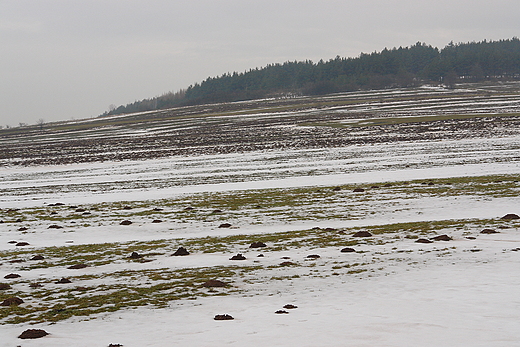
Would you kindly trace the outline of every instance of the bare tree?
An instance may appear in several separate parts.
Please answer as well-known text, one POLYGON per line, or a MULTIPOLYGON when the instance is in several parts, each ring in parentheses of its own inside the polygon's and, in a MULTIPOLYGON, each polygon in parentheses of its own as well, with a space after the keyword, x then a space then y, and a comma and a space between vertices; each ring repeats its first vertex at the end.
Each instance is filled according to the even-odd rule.
POLYGON ((458 76, 454 70, 450 71, 444 76, 444 85, 449 89, 454 89, 455 87, 456 81, 458 80, 458 76))
POLYGON ((43 128, 45 124, 45 120, 43 118, 39 118, 41 119, 38 119, 37 124, 36 122, 37 126, 41 129, 39 130, 43 130, 43 128))

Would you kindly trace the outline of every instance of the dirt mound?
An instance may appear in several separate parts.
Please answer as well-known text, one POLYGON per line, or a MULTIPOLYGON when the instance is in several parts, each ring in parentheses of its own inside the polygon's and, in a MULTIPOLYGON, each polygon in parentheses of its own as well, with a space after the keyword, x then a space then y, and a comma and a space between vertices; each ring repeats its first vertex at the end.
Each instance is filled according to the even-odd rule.
POLYGON ((3 277, 6 279, 12 279, 21 277, 21 275, 13 273, 9 274, 3 277))
POLYGON ((11 297, 6 299, 1 303, 0 302, 0 306, 17 306, 25 302, 21 299, 17 297, 11 297))
POLYGON ((493 229, 484 229, 479 233, 484 234, 494 234, 499 233, 499 232, 493 229))
POLYGON ((49 335, 45 330, 39 329, 27 329, 29 330, 25 330, 22 334, 18 336, 18 338, 23 339, 34 339, 43 337, 49 335))
POLYGON ((61 229, 64 227, 62 226, 61 226, 54 224, 52 225, 51 225, 47 228, 50 229, 61 229))
POLYGON ((290 313, 284 310, 278 310, 274 313, 279 314, 287 314, 290 313))
POLYGON ((143 256, 139 254, 136 252, 132 252, 132 254, 127 258, 132 259, 139 259, 143 257, 143 256))
POLYGON ((124 220, 120 222, 120 225, 130 225, 133 223, 129 220, 124 220))
POLYGON ((312 255, 309 255, 305 258, 310 259, 316 259, 320 258, 320 255, 314 254, 310 254, 312 255))
POLYGON ((280 266, 284 266, 282 267, 289 266, 293 266, 297 265, 296 263, 288 261, 283 261, 285 262, 282 262, 278 265, 280 266))
POLYGON ((72 283, 72 281, 67 278, 62 278, 58 281, 54 283, 59 284, 65 284, 72 283))
POLYGON ((44 257, 41 255, 36 255, 31 258, 29 259, 35 261, 40 260, 44 260, 44 257))
POLYGON ((262 242, 256 241, 258 242, 254 242, 248 247, 251 248, 257 248, 266 247, 266 244, 262 242))
POLYGON ((231 320, 235 319, 231 316, 227 314, 224 314, 220 315, 216 315, 214 318, 214 320, 231 320))
POLYGON ((202 284, 203 287, 208 287, 206 288, 215 287, 224 287, 228 286, 228 284, 222 281, 213 279, 211 280, 209 280, 202 284))
POLYGON ((520 215, 519 217, 517 214, 507 214, 500 218, 504 220, 509 220, 520 219, 520 215))
POLYGON ((230 228, 231 226, 231 224, 227 223, 222 223, 224 224, 220 224, 218 228, 230 228))
POLYGON ((433 240, 438 241, 450 241, 453 239, 447 235, 443 234, 445 235, 440 235, 432 238, 433 240))
POLYGON ((421 238, 419 239, 418 239, 414 242, 419 243, 425 243, 425 244, 429 243, 433 243, 433 241, 427 239, 421 238))
POLYGON ((239 253, 238 254, 230 258, 230 260, 246 260, 246 257, 239 253))
POLYGON ((183 247, 179 247, 172 255, 173 256, 186 256, 190 254, 188 250, 187 249, 183 247))
POLYGON ((341 249, 340 253, 341 252, 344 253, 350 253, 355 252, 355 249, 350 247, 348 247, 341 249))
POLYGON ((288 304, 284 306, 283 307, 283 308, 288 309, 294 309, 298 308, 298 307, 292 304, 288 304))

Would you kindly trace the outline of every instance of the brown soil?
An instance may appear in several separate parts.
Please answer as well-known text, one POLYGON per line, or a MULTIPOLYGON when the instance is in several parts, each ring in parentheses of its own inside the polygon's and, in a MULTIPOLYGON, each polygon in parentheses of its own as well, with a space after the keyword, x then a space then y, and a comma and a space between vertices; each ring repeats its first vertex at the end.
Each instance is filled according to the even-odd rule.
POLYGON ((18 338, 23 339, 34 339, 43 337, 48 335, 50 334, 41 329, 27 329, 29 330, 25 330, 22 334, 18 336, 18 338))
POLYGON ((216 315, 214 318, 214 320, 231 320, 235 319, 231 316, 227 314, 224 314, 220 315, 216 315))
POLYGON ((204 283, 203 284, 202 286, 210 288, 213 287, 224 287, 228 286, 228 284, 222 281, 218 280, 211 279, 213 280, 209 280, 204 283))
POLYGON ((188 250, 187 249, 183 247, 179 247, 172 255, 173 256, 186 256, 190 254, 188 250))
POLYGON ((447 235, 441 235, 431 238, 435 241, 450 241, 453 239, 447 235))

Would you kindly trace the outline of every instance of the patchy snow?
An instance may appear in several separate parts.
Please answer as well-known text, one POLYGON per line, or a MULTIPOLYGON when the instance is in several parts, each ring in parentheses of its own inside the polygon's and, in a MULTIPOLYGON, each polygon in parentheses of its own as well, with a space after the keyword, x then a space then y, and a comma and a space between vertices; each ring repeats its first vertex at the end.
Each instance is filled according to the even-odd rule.
MULTIPOLYGON (((520 283, 520 252, 511 250, 520 246, 520 232, 516 228, 494 235, 481 235, 475 241, 459 237, 446 244, 460 250, 444 255, 439 251, 440 245, 417 245, 408 240, 390 245, 411 252, 401 259, 388 260, 384 271, 370 275, 348 275, 341 273, 335 276, 307 278, 303 281, 278 281, 250 285, 249 290, 257 295, 235 295, 174 302, 166 308, 140 308, 101 315, 93 320, 72 319, 54 324, 18 325, 4 325, 1 330, 0 346, 107 346, 111 343, 126 346, 163 346, 171 344, 205 346, 289 346, 396 346, 520 346, 518 287, 520 283), (40 340, 21 341, 15 337, 27 328, 41 328, 52 334, 40 340), (213 316, 224 313, 232 315, 235 319, 231 321, 214 321, 213 316), (288 303, 296 305, 297 309, 287 310, 290 314, 274 314, 288 303), (467 252, 472 249, 480 252, 467 252)), ((213 255, 195 255, 180 259, 182 266, 203 266, 216 263, 213 255)), ((350 256, 333 249, 312 250, 321 254, 323 260, 350 256)), ((388 246, 367 246, 363 250, 371 254, 375 251, 384 252, 388 246)), ((292 251, 285 254, 297 259, 306 253, 292 251)), ((171 267, 179 266, 179 259, 169 259, 171 267)), ((364 258, 365 254, 352 254, 353 257, 364 258)))
MULTIPOLYGON (((265 269, 245 274, 233 284, 239 292, 224 296, 200 297, 173 301, 165 308, 144 307, 69 319, 52 324, 4 324, 0 330, 0 347, 79 346, 158 346, 181 345, 206 346, 387 346, 462 346, 503 347, 520 346, 520 271, 520 224, 510 223, 497 234, 480 234, 481 227, 449 228, 452 241, 418 244, 402 235, 390 234, 381 236, 382 243, 361 243, 354 254, 340 253, 337 247, 305 247, 266 252, 265 257, 257 258, 259 250, 235 249, 247 256, 246 265, 264 265, 265 269), (47 330, 51 335, 35 340, 21 340, 16 337, 29 327, 47 330), (281 261, 284 256, 303 266, 269 269, 281 261), (359 263, 363 271, 358 274, 336 264, 359 263), (231 314, 235 319, 231 321, 214 321, 216 314, 231 314), (286 314, 274 314, 289 303, 299 306, 286 314), (318 253, 314 268, 305 256, 318 253)), ((322 149, 299 149, 250 152, 246 154, 207 155, 145 160, 28 167, 0 168, 0 209, 43 207, 58 201, 69 205, 85 205, 104 202, 143 202, 213 192, 229 192, 302 187, 329 188, 337 185, 390 182, 487 175, 518 175, 520 171, 520 139, 517 135, 495 138, 369 145, 322 149)), ((173 243, 206 236, 257 235, 310 229, 314 227, 348 228, 410 222, 467 219, 497 219, 507 213, 520 213, 520 196, 452 195, 406 195, 391 192, 377 200, 356 200, 359 216, 346 219, 284 221, 282 217, 270 216, 256 224, 241 216, 233 228, 220 229, 214 220, 185 222, 170 219, 156 225, 149 222, 152 216, 135 217, 133 225, 123 226, 106 223, 99 216, 89 228, 70 224, 63 230, 48 229, 24 232, 0 223, 0 251, 14 249, 9 240, 28 241, 35 253, 42 247, 169 239, 173 243)), ((169 270, 230 265, 229 254, 196 252, 187 257, 156 256, 152 263, 136 263, 119 260, 112 263, 73 271, 78 275, 98 275, 88 281, 89 285, 99 285, 114 279, 101 278, 104 274, 127 270, 165 269, 169 270)), ((18 271, 29 281, 67 276, 71 270, 57 266, 18 271)), ((16 269, 17 264, 3 263, 2 276, 16 269)), ((326 204, 329 209, 341 209, 343 200, 326 204)), ((26 304, 38 304, 28 296, 26 304)))
POLYGON ((473 140, 432 141, 364 146, 353 146, 329 149, 314 149, 256 152, 241 154, 211 155, 135 161, 72 164, 68 165, 12 168, 0 168, 0 208, 9 208, 35 206, 59 201, 78 204, 106 201, 134 200, 137 195, 139 200, 158 199, 180 194, 209 191, 295 187, 379 182, 404 180, 501 174, 514 174, 520 172, 518 152, 520 148, 520 136, 473 140))

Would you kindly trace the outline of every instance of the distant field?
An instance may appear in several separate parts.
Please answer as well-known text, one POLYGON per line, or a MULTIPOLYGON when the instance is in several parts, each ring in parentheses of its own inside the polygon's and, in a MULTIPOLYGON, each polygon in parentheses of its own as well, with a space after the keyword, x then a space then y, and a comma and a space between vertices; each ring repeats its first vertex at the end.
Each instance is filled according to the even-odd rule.
POLYGON ((160 158, 182 155, 241 153, 266 150, 328 148, 357 145, 469 138, 473 139, 517 134, 520 117, 520 83, 504 83, 492 85, 469 85, 456 89, 427 88, 334 94, 329 96, 262 100, 186 107, 135 114, 47 124, 41 128, 36 126, 19 128, 0 129, 0 165, 30 165, 160 158))

